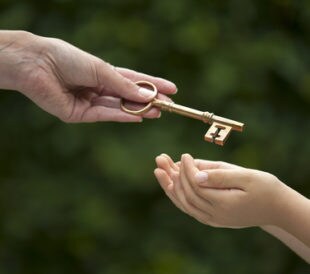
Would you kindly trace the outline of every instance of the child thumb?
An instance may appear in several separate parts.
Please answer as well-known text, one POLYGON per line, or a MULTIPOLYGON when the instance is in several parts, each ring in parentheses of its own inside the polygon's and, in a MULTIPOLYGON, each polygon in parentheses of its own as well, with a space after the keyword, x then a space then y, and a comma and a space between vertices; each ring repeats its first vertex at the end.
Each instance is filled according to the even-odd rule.
POLYGON ((199 185, 201 186, 215 188, 221 188, 225 189, 230 188, 235 188, 242 189, 243 187, 242 181, 243 183, 242 177, 243 177, 239 170, 219 169, 213 169, 211 170, 203 170, 196 173, 196 179, 199 185))

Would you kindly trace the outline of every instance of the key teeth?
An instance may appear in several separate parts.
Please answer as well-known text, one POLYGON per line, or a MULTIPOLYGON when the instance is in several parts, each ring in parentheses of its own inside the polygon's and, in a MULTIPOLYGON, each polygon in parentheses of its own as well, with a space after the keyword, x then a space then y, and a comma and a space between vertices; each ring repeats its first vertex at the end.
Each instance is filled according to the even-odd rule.
POLYGON ((225 146, 224 145, 226 141, 227 140, 224 141, 215 139, 215 142, 214 143, 221 146, 225 146))
POLYGON ((213 122, 211 126, 205 135, 205 140, 212 143, 223 146, 225 143, 232 129, 232 127, 225 125, 220 124, 215 122, 213 122))
POLYGON ((207 141, 211 143, 213 143, 214 139, 212 136, 208 135, 208 133, 207 133, 204 138, 206 142, 207 141))

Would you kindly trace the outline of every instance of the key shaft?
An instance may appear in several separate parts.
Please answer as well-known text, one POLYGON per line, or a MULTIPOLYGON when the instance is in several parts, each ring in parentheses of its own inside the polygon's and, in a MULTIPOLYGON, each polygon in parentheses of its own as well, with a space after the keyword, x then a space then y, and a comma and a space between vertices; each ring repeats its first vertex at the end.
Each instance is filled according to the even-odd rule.
POLYGON ((232 127, 232 129, 238 131, 242 131, 244 126, 244 124, 240 122, 225 118, 206 111, 206 112, 201 111, 171 102, 169 102, 161 100, 155 98, 152 102, 153 106, 159 107, 161 110, 166 111, 172 112, 180 115, 200 120, 206 123, 211 124, 215 122, 232 127))

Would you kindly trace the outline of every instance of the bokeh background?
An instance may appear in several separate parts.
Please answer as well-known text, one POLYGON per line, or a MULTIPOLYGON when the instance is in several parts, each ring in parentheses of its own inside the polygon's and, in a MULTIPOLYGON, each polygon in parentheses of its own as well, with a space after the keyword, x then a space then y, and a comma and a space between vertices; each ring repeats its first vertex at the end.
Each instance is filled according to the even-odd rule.
POLYGON ((307 273, 309 266, 278 241, 258 228, 236 230, 207 227, 180 212, 166 197, 153 176, 154 158, 162 152, 168 153, 177 161, 183 153, 189 153, 198 158, 221 160, 271 172, 307 197, 310 193, 309 170, 310 139, 310 1, 268 0, 191 1, 187 0, 64 0, 26 1, 0 0, 0 28, 28 30, 40 35, 61 38, 117 66, 126 67, 172 80, 178 85, 179 93, 173 97, 176 102, 244 122, 246 126, 244 133, 233 133, 225 146, 221 147, 206 143, 203 138, 208 126, 198 121, 166 113, 158 120, 146 120, 141 124, 100 123, 92 124, 66 124, 44 112, 17 92, 1 91, 0 98, 1 133, 0 138, 0 273, 47 274, 51 273, 142 274, 283 273, 307 273))

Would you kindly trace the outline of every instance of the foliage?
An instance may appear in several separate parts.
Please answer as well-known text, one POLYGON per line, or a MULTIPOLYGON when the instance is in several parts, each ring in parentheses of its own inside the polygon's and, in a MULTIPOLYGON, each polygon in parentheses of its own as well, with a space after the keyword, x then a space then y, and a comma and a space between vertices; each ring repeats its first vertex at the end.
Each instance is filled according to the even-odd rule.
POLYGON ((45 113, 18 93, 2 91, 0 98, 1 130, 0 141, 0 273, 59 273, 151 274, 272 273, 305 273, 308 266, 279 242, 257 228, 240 230, 216 229, 204 226, 178 211, 169 201, 157 184, 153 174, 154 158, 164 151, 177 159, 186 151, 195 157, 226 161, 271 172, 305 195, 309 195, 310 115, 310 2, 306 0, 296 1, 285 0, 255 1, 238 0, 218 1, 161 0, 153 1, 131 0, 72 0, 18 1, 0 0, 0 28, 5 29, 25 29, 40 35, 58 37, 94 54, 115 65, 126 67, 173 80, 180 90, 173 100, 183 104, 245 122, 245 133, 234 133, 223 149, 202 141, 208 126, 200 122, 166 113, 158 120, 146 121, 142 124, 99 123, 95 124, 65 124, 45 113))

